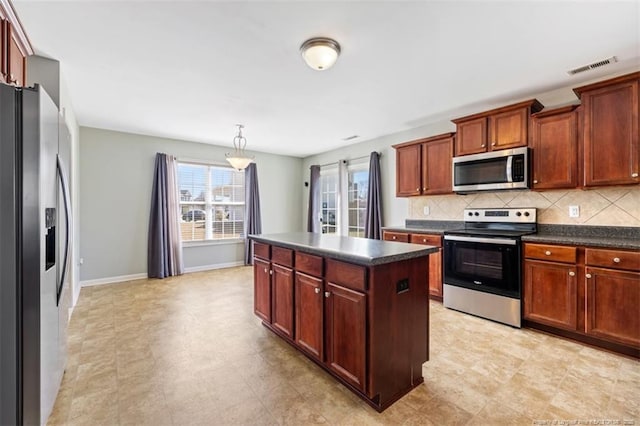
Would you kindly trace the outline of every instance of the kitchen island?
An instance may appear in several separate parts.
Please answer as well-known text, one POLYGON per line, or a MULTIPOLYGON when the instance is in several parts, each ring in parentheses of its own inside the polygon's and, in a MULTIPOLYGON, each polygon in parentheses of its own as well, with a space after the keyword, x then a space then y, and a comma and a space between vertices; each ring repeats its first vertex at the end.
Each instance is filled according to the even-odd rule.
POLYGON ((429 246, 309 233, 289 233, 285 234, 251 235, 254 251, 254 311, 265 326, 299 350, 376 409, 382 411, 422 382, 422 364, 428 360, 429 345, 428 256, 439 249, 429 246))

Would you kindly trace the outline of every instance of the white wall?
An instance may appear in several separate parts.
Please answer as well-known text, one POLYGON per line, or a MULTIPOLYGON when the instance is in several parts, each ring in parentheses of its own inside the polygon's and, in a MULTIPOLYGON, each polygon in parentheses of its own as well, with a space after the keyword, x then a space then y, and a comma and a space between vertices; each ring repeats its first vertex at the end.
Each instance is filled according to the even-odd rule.
MULTIPOLYGON (((578 85, 571 85, 541 93, 532 92, 507 101, 481 103, 463 108, 455 113, 443 113, 421 126, 347 146, 341 148, 305 158, 302 164, 302 175, 304 180, 309 181, 309 166, 316 164, 322 165, 344 159, 351 159, 367 155, 374 150, 382 153, 381 162, 383 209, 383 226, 404 226, 405 219, 410 218, 419 219, 462 220, 462 215, 456 212, 451 215, 425 216, 422 212, 423 207, 445 198, 448 203, 453 198, 464 196, 458 195, 414 197, 406 198, 397 198, 395 194, 396 168, 395 159, 395 150, 392 145, 449 132, 456 132, 455 125, 449 120, 515 103, 526 99, 537 98, 548 109, 571 104, 578 104, 579 101, 572 88, 636 71, 632 69, 606 76, 602 76, 578 85)), ((308 188, 302 187, 302 216, 305 227, 308 207, 308 188)), ((559 217, 556 211, 551 211, 546 217, 545 223, 577 223, 574 221, 567 221, 559 217)), ((620 215, 606 225, 618 224, 627 216, 620 215)), ((633 203, 636 192, 630 190, 629 203, 633 203)), ((606 224, 601 222, 594 223, 585 221, 584 224, 606 224)), ((586 204, 592 199, 582 197, 586 204)), ((589 212, 591 218, 597 212, 589 212)), ((579 190, 565 192, 579 192, 579 190)))
MULTIPOLYGON (((85 127, 80 127, 81 140, 80 153, 81 196, 80 245, 83 262, 80 273, 83 284, 114 281, 146 275, 147 265, 147 236, 154 162, 156 152, 162 152, 184 158, 218 162, 224 162, 224 155, 232 148, 185 141, 159 138, 85 127)), ((297 158, 255 152, 255 161, 257 165, 262 217, 263 234, 296 231, 302 227, 299 209, 301 202, 301 159, 297 158)), ((184 259, 186 270, 197 270, 239 263, 243 261, 243 243, 213 243, 205 245, 191 246, 184 249, 184 259)))

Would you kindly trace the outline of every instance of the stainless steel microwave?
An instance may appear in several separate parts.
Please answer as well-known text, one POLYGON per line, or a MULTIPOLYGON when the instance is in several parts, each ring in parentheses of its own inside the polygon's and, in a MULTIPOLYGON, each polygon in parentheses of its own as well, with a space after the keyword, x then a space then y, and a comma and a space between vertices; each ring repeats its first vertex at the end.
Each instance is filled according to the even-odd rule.
POLYGON ((529 187, 529 151, 526 147, 484 153, 454 157, 452 170, 453 178, 453 192, 469 192, 487 190, 518 189, 525 189, 529 187))

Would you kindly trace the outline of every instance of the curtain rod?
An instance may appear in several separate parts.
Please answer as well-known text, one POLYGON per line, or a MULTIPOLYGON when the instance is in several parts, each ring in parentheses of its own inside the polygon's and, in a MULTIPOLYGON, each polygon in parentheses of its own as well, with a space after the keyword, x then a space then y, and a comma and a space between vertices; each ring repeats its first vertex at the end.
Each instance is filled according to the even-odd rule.
MULTIPOLYGON (((350 162, 350 161, 354 161, 362 159, 370 158, 370 154, 368 155, 366 155, 349 159, 341 160, 336 161, 324 164, 321 164, 320 167, 323 167, 331 165, 337 164, 341 161, 350 162)), ((382 154, 383 153, 376 151, 380 157, 382 154)))

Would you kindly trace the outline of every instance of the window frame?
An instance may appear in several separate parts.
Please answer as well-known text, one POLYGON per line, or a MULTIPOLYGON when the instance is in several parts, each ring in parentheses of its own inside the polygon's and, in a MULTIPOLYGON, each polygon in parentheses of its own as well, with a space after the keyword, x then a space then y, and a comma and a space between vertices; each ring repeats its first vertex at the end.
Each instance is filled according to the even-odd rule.
POLYGON ((360 229, 362 234, 357 236, 363 238, 364 236, 364 224, 361 226, 351 226, 349 214, 351 209, 349 205, 349 197, 352 191, 349 185, 349 177, 350 173, 364 171, 367 173, 367 189, 369 185, 369 168, 368 163, 364 158, 359 161, 355 160, 342 160, 321 167, 320 174, 320 199, 319 220, 324 218, 326 209, 324 206, 326 190, 324 186, 323 177, 330 176, 336 176, 336 181, 335 185, 336 191, 335 209, 336 215, 335 225, 326 224, 321 220, 320 231, 323 234, 330 234, 344 236, 350 236, 350 229, 355 228, 358 233, 360 229), (330 226, 336 229, 332 232, 324 232, 330 226))
MULTIPOLYGON (((235 244, 240 242, 244 242, 246 229, 246 218, 244 213, 246 204, 245 196, 246 192, 246 182, 244 176, 244 170, 239 172, 226 163, 194 159, 177 159, 177 184, 178 196, 178 215, 181 237, 181 242, 184 247, 190 247, 216 245, 235 244), (184 205, 197 207, 204 205, 204 211, 209 212, 206 217, 211 217, 217 206, 222 206, 243 207, 242 220, 230 221, 232 222, 242 222, 242 231, 236 236, 221 238, 206 238, 207 219, 205 219, 205 238, 201 239, 182 239, 182 224, 185 223, 182 219, 183 214, 182 209, 184 205), (242 173, 242 187, 241 192, 243 200, 242 202, 233 201, 227 202, 214 201, 213 191, 216 187, 211 180, 212 169, 220 169, 237 173, 242 173), (205 174, 205 196, 203 201, 183 201, 180 177, 180 165, 206 167, 207 171, 205 174)), ((212 236, 216 235, 215 230, 215 223, 222 223, 223 231, 224 229, 224 219, 218 222, 213 217, 210 224, 212 236)))

